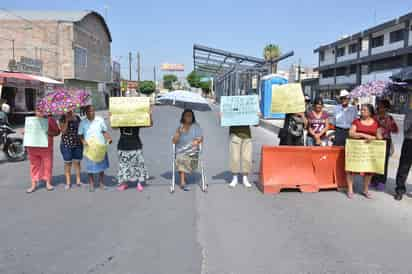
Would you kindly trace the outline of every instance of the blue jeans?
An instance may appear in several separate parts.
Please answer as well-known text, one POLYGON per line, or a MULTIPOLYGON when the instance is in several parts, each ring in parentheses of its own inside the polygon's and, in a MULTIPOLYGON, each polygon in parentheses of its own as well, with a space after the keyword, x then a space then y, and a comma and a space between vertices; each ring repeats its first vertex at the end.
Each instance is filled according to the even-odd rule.
POLYGON ((83 157, 83 148, 82 146, 70 148, 71 147, 67 147, 62 144, 60 146, 61 153, 65 163, 70 163, 73 161, 81 161, 83 157))

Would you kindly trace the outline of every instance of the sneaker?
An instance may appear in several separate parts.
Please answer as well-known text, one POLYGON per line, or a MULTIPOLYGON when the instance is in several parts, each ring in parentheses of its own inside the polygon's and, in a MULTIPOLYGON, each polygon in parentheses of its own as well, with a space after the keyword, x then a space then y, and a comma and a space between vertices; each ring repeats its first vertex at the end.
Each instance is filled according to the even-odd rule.
POLYGON ((236 187, 237 183, 238 185, 238 180, 237 176, 234 176, 231 183, 230 182, 229 187, 233 187, 232 188, 236 187))
POLYGON ((383 183, 378 183, 376 187, 376 190, 384 192, 382 191, 385 191, 386 185, 383 183))
POLYGON ((126 190, 128 187, 129 186, 125 183, 120 184, 117 188, 117 190, 122 191, 126 190))
POLYGON ((243 176, 243 185, 248 188, 251 188, 252 186, 249 181, 247 176, 243 176))
POLYGON ((140 192, 144 191, 143 190, 143 187, 141 183, 139 183, 138 182, 137 187, 136 189, 140 192))

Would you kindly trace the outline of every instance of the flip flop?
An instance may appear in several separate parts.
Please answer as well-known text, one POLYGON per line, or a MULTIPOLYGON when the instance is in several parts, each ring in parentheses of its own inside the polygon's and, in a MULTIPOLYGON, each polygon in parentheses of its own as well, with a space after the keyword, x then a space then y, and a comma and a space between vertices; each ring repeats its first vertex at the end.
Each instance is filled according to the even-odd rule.
POLYGON ((26 192, 28 194, 30 194, 36 191, 37 188, 29 188, 31 189, 27 189, 26 192))
POLYGON ((365 193, 364 191, 362 194, 365 198, 370 199, 372 199, 373 198, 371 194, 368 192, 365 193))
POLYGON ((46 187, 47 191, 54 191, 54 187, 53 186, 51 187, 46 187))

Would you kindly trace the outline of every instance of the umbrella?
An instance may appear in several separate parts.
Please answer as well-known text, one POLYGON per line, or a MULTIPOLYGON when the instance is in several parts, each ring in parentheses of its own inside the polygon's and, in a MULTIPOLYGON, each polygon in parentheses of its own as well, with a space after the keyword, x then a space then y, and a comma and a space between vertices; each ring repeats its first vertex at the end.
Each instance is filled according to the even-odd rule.
POLYGON ((160 97, 158 100, 167 103, 171 104, 178 107, 184 108, 188 108, 201 111, 206 111, 211 110, 208 101, 200 95, 199 94, 188 91, 180 90, 175 90, 177 91, 170 92, 160 97))
POLYGON ((351 91, 350 96, 350 97, 355 98, 374 96, 378 97, 382 97, 390 93, 390 82, 382 81, 380 80, 376 80, 378 81, 374 81, 358 86, 351 91))
POLYGON ((85 91, 81 90, 70 90, 59 88, 54 91, 48 94, 37 103, 37 109, 45 113, 59 115, 61 115, 86 105, 89 98, 89 94, 85 91))

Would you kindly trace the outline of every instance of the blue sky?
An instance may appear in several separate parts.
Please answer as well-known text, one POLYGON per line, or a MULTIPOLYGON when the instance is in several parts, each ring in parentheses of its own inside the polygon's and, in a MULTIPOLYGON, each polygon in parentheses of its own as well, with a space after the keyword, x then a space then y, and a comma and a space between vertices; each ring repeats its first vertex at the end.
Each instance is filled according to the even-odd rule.
POLYGON ((192 67, 192 45, 197 43, 254 56, 261 57, 263 47, 268 43, 279 44, 283 52, 294 50, 296 55, 280 64, 280 68, 285 68, 301 59, 304 65, 313 66, 317 65, 317 59, 312 50, 321 44, 331 42, 344 35, 354 33, 374 25, 394 18, 412 11, 412 1, 404 0, 381 1, 371 0, 319 1, 289 0, 285 1, 253 0, 241 0, 233 1, 219 0, 197 1, 182 0, 178 1, 130 0, 80 1, 32 0, 6 1, 0 0, 0 7, 11 9, 80 10, 88 9, 95 10, 104 15, 104 6, 108 7, 108 24, 113 37, 112 50, 112 58, 121 62, 123 75, 127 73, 127 56, 129 51, 140 51, 142 58, 143 79, 153 79, 153 66, 159 67, 161 63, 185 63, 187 73, 192 67))

